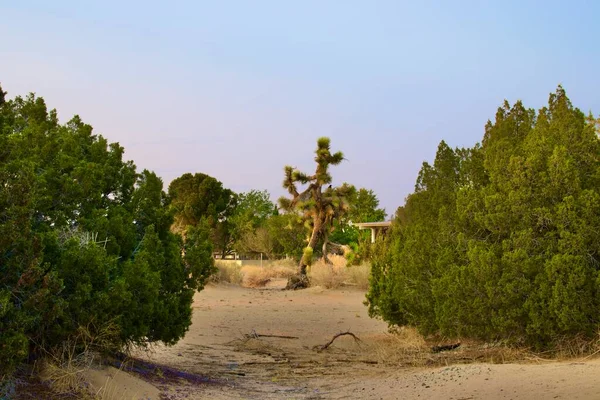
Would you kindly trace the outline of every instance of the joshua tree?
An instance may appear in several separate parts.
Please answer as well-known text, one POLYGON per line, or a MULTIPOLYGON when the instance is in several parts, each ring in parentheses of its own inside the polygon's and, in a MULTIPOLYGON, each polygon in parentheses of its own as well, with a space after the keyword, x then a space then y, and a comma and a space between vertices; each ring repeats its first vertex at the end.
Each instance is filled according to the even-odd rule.
POLYGON ((314 248, 320 237, 323 241, 323 257, 327 260, 328 235, 333 230, 333 221, 347 210, 346 196, 354 190, 353 186, 345 184, 335 188, 331 186, 332 179, 329 170, 329 166, 340 164, 344 158, 342 152, 331 153, 330 146, 330 139, 326 137, 318 138, 315 160, 317 166, 314 175, 308 175, 290 166, 285 166, 285 177, 283 185, 288 191, 292 198, 291 199, 283 197, 278 200, 281 208, 289 212, 296 212, 304 219, 306 227, 312 230, 307 245, 299 262, 298 277, 287 282, 289 288, 305 287, 307 283, 306 274, 306 268, 310 265, 314 248), (308 185, 304 190, 299 191, 298 185, 308 185))

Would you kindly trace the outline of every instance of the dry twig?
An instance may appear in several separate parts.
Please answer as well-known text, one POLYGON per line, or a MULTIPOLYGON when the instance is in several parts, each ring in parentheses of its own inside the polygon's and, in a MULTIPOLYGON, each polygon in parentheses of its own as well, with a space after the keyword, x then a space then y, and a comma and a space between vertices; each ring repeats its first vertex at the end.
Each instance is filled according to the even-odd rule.
POLYGON ((249 334, 244 334, 244 337, 248 339, 252 338, 257 339, 261 337, 279 338, 284 339, 299 339, 299 337, 283 335, 265 334, 259 334, 254 330, 249 334))
POLYGON ((318 345, 313 348, 314 349, 320 352, 326 349, 339 337, 347 335, 353 337, 356 343, 359 344, 361 341, 357 336, 349 331, 345 331, 347 332, 341 332, 337 334, 335 334, 329 342, 323 345, 318 345))

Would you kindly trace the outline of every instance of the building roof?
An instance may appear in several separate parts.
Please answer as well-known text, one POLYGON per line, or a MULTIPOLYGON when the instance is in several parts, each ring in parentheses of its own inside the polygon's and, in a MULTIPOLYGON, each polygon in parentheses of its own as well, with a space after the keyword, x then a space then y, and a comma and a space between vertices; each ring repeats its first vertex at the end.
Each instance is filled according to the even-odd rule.
POLYGON ((365 229, 379 227, 387 227, 391 226, 392 222, 393 221, 382 221, 378 222, 373 222, 355 223, 351 224, 356 226, 360 229, 365 229))

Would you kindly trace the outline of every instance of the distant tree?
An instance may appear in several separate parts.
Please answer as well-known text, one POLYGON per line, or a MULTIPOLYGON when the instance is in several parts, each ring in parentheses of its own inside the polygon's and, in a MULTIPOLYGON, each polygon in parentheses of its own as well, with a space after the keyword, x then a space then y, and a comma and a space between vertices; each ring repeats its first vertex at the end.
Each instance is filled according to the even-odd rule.
POLYGON ((254 229, 245 231, 243 232, 236 242, 236 250, 240 253, 246 254, 259 253, 264 254, 268 259, 276 259, 276 242, 274 238, 266 227, 261 226, 254 229))
POLYGON ((376 222, 385 220, 387 214, 386 213, 385 209, 379 208, 379 200, 373 190, 362 188, 352 194, 348 199, 349 209, 347 218, 353 222, 376 222))
POLYGON ((363 240, 370 240, 370 235, 366 231, 362 233, 351 223, 368 222, 376 222, 385 220, 387 214, 384 209, 379 208, 379 200, 373 190, 362 188, 356 191, 350 191, 347 197, 348 207, 348 213, 335 223, 335 228, 331 236, 331 241, 343 245, 348 245, 352 244, 357 245, 363 240))
POLYGON ((193 174, 187 173, 172 181, 169 187, 169 196, 174 213, 175 220, 173 226, 175 232, 186 232, 189 226, 195 227, 204 222, 210 227, 210 235, 214 248, 219 250, 223 259, 230 252, 233 244, 233 227, 231 219, 235 212, 237 204, 237 197, 234 192, 223 187, 222 183, 216 179, 205 174, 199 173, 193 174))
POLYGON ((331 186, 332 178, 329 172, 329 167, 340 164, 343 160, 343 152, 330 153, 330 138, 323 137, 318 139, 315 159, 317 166, 314 175, 308 175, 290 166, 285 166, 285 178, 282 186, 291 194, 291 199, 283 197, 279 199, 281 208, 291 213, 297 212, 304 220, 311 232, 308 243, 300 260, 297 279, 289 282, 288 286, 302 287, 307 285, 306 272, 306 267, 312 263, 313 250, 321 237, 323 244, 323 255, 327 254, 328 237, 333 227, 333 221, 347 211, 347 196, 354 188, 346 184, 335 188, 331 186), (298 184, 308 186, 303 190, 299 192, 298 184), (324 189, 324 185, 329 185, 324 189))
POLYGON ((291 214, 280 214, 272 217, 267 220, 266 226, 269 236, 274 244, 274 252, 275 256, 280 258, 285 257, 293 258, 299 261, 303 253, 303 249, 306 244, 306 228, 302 219, 297 215, 293 213, 291 214))
POLYGON ((238 194, 236 207, 230 219, 232 230, 232 235, 236 243, 245 235, 252 233, 258 229, 265 226, 268 219, 278 213, 277 207, 270 199, 270 194, 266 191, 252 190, 248 192, 238 194))

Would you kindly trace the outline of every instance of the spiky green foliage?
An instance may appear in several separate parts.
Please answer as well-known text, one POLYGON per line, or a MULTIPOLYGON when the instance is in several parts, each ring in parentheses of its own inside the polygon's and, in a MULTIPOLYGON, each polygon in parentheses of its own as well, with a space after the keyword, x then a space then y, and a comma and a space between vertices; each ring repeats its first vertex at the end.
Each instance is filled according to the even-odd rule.
POLYGON ((331 186, 332 178, 329 171, 330 166, 340 164, 344 158, 342 152, 331 153, 329 138, 322 137, 317 140, 317 147, 315 154, 316 169, 314 175, 308 175, 289 166, 284 167, 284 176, 283 187, 288 190, 291 198, 280 197, 279 204, 282 209, 290 213, 299 214, 310 232, 307 248, 311 248, 311 252, 304 252, 299 264, 299 275, 306 276, 306 266, 310 265, 309 254, 312 259, 313 251, 319 240, 323 241, 323 254, 326 259, 327 251, 328 237, 333 228, 333 222, 348 210, 348 204, 346 198, 355 190, 353 186, 346 184, 335 188, 331 186), (298 184, 307 186, 301 192, 298 188, 298 184), (324 189, 324 185, 330 185, 324 189))
POLYGON ((191 302, 194 290, 202 288, 212 264, 211 251, 206 251, 207 241, 202 236, 195 239, 195 246, 184 248, 180 238, 169 230, 173 220, 160 178, 148 171, 137 174, 133 163, 121 160, 125 149, 92 132, 92 127, 75 117, 65 124, 60 124, 55 111, 48 111, 44 99, 31 95, 3 102, 0 107, 0 376, 11 371, 27 357, 33 358, 76 337, 84 328, 91 338, 110 327, 113 333, 110 346, 114 349, 133 343, 143 344, 153 341, 173 343, 183 336, 191 321, 191 302))
POLYGON ((424 334, 439 333, 448 336, 466 336, 487 339, 503 339, 550 348, 556 339, 579 335, 592 336, 600 326, 600 144, 594 121, 572 106, 563 89, 559 87, 550 97, 548 105, 537 113, 518 102, 512 107, 507 103, 497 111, 495 122, 487 124, 482 145, 469 149, 452 149, 441 142, 433 165, 424 164, 417 180, 415 191, 399 211, 391 237, 373 263, 373 273, 368 300, 371 315, 379 315, 392 324, 417 326, 424 334))
POLYGON ((306 261, 307 259, 307 266, 311 266, 312 264, 313 251, 312 247, 308 246, 303 250, 303 257, 306 261))

